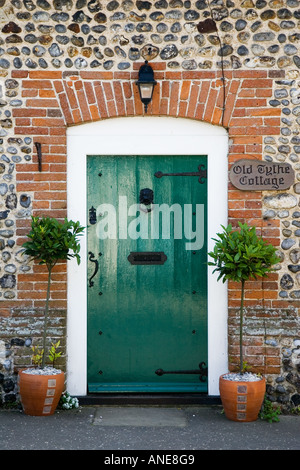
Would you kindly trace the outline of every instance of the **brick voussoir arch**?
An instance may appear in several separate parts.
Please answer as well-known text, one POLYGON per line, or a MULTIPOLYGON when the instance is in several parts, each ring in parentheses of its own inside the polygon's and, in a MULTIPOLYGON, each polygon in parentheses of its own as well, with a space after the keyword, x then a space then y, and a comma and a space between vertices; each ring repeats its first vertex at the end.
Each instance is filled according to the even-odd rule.
MULTIPOLYGON (((276 79, 284 77, 284 72, 271 70, 226 70, 223 78, 221 71, 168 71, 164 63, 152 63, 157 82, 152 101, 148 109, 148 115, 187 118, 202 121, 227 128, 230 138, 230 145, 228 159, 230 166, 234 160, 246 157, 263 159, 263 136, 280 135, 280 121, 281 109, 270 106, 269 101, 273 95, 273 86, 276 79)), ((144 109, 139 97, 136 81, 140 64, 134 64, 133 71, 20 71, 12 71, 12 77, 20 79, 25 106, 13 110, 16 135, 32 135, 34 143, 41 142, 43 154, 43 171, 65 172, 65 161, 67 152, 66 131, 67 127, 115 117, 140 116, 144 114, 144 109)), ((236 206, 229 211, 229 218, 246 218, 250 215, 245 209, 238 211, 236 206)), ((34 155, 32 165, 17 167, 23 172, 37 171, 37 155, 34 155)), ((239 194, 229 185, 229 196, 232 201, 239 198, 239 194)), ((251 215, 254 219, 261 218, 261 208, 251 215)), ((35 174, 35 178, 39 181, 44 177, 40 174, 35 174)), ((62 203, 58 202, 57 206, 63 211, 62 203)))
MULTIPOLYGON (((73 73, 69 72, 69 77, 63 77, 59 80, 52 80, 57 99, 67 126, 115 117, 136 116, 143 115, 144 111, 135 82, 138 76, 137 72, 89 72, 73 73)), ((157 84, 154 90, 153 100, 148 109, 148 115, 165 115, 195 119, 227 127, 230 121, 240 83, 239 79, 222 81, 220 72, 170 72, 158 70, 155 74, 157 84)))
MULTIPOLYGON (((271 97, 274 77, 270 75, 272 71, 263 70, 257 71, 242 71, 226 70, 223 78, 220 71, 167 71, 163 63, 152 63, 157 84, 154 90, 153 99, 148 109, 148 115, 156 116, 161 115, 194 119, 230 128, 230 136, 273 135, 280 135, 280 110, 269 106, 267 98, 271 97)), ((47 135, 47 127, 76 125, 113 117, 137 116, 143 115, 144 111, 135 82, 138 77, 138 70, 141 64, 134 64, 134 71, 113 72, 107 71, 14 71, 13 76, 22 79, 23 96, 27 96, 26 109, 14 110, 15 117, 31 119, 30 123, 31 127, 30 133, 34 135, 47 135), (36 117, 44 118, 44 121, 35 119, 36 117), (58 120, 59 116, 64 122, 58 120)), ((25 122, 20 119, 16 123, 16 133, 25 134, 29 132, 25 122)))
MULTIPOLYGON (((166 64, 152 63, 157 84, 154 90, 153 99, 148 109, 148 115, 156 116, 161 115, 194 119, 230 128, 230 136, 280 135, 280 109, 270 107, 267 98, 272 96, 273 80, 279 77, 266 70, 252 71, 226 70, 223 78, 220 71, 165 71, 166 64)), ((138 77, 138 70, 141 64, 134 64, 134 72, 66 71, 13 71, 12 77, 22 79, 22 93, 26 100, 26 109, 15 109, 13 113, 15 118, 16 134, 48 135, 47 128, 76 125, 108 118, 143 115, 144 111, 135 82, 138 77)))
MULTIPOLYGON (((145 113, 135 84, 140 64, 135 64, 133 72, 91 71, 12 71, 12 77, 21 80, 24 107, 14 109, 15 135, 31 135, 34 143, 40 142, 42 149, 42 172, 38 171, 37 156, 34 152, 32 161, 17 165, 17 190, 22 191, 32 191, 33 213, 37 215, 41 213, 60 218, 67 216, 67 127, 117 117, 140 116, 145 113)), ((167 116, 194 119, 227 128, 230 136, 228 162, 230 167, 232 162, 245 157, 263 159, 263 136, 280 135, 280 108, 270 106, 269 101, 272 97, 275 80, 285 77, 282 71, 268 70, 225 70, 225 81, 220 71, 167 71, 164 64, 154 62, 156 85, 152 102, 148 110, 148 116, 167 116)), ((259 228, 263 236, 278 246, 280 242, 279 220, 267 221, 262 220, 262 202, 260 193, 239 191, 228 184, 228 221, 246 220, 259 228)), ((249 285, 247 303, 256 306, 263 303, 264 307, 280 306, 278 302, 277 274, 274 275, 264 291, 264 300, 251 297, 254 289, 249 285)), ((238 292, 235 285, 229 285, 228 298, 232 308, 238 306, 238 292)), ((53 301, 57 307, 66 307, 65 292, 53 292, 53 301)), ((21 219, 17 224, 19 237, 25 235, 27 228, 21 219)), ((66 270, 64 265, 56 274, 60 280, 65 280, 66 270)), ((27 297, 29 292, 19 289, 19 299, 27 297)), ((35 306, 39 306, 40 298, 32 299, 35 306)), ((24 285, 29 279, 25 273, 22 280, 24 285)), ((255 290, 261 290, 257 284, 255 290)))

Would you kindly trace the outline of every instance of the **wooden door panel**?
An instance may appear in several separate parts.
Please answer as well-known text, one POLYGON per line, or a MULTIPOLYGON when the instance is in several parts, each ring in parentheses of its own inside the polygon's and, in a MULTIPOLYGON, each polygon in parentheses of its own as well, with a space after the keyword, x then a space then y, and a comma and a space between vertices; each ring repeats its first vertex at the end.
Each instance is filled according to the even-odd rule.
MULTIPOLYGON (((98 256, 99 271, 94 278, 94 287, 88 287, 88 382, 90 391, 207 391, 207 382, 203 376, 201 381, 198 374, 183 373, 156 375, 156 370, 161 369, 168 372, 197 370, 202 361, 207 367, 207 289, 206 248, 206 179, 200 184, 198 176, 190 175, 197 171, 199 164, 206 165, 206 156, 88 156, 88 210, 92 205, 97 211, 97 223, 88 227, 88 251, 98 256), (157 213, 153 212, 163 205, 182 208, 181 226, 170 219, 170 233, 161 225, 154 238, 151 229, 157 213), (99 239, 99 227, 106 219, 99 207, 105 203, 115 207, 117 227, 117 238, 99 239), (129 263, 128 256, 133 252, 163 252, 168 259, 161 265, 137 265, 129 263), (134 205, 139 203, 140 189, 151 188, 154 194, 154 210, 149 212, 140 211, 134 214, 134 205), (187 249, 191 230, 196 230, 196 217, 201 218, 201 231, 197 225, 201 249, 187 249), (148 232, 142 231, 143 235, 139 237, 135 227, 146 227, 148 222, 148 232), (172 175, 159 178, 154 176, 157 171, 172 175), (183 237, 176 238, 181 229, 183 237), (176 176, 178 173, 191 173, 187 175, 176 176), (196 212, 196 204, 202 209, 196 212)), ((89 262, 88 275, 89 279, 94 268, 94 263, 89 262)))

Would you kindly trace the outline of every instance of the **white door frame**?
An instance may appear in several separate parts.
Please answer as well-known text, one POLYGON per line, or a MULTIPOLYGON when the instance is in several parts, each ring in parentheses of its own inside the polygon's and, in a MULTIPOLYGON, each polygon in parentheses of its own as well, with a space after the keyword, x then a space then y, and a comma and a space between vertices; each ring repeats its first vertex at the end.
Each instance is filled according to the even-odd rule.
MULTIPOLYGON (((207 155, 208 175, 207 213, 208 217, 208 251, 213 247, 212 237, 220 230, 220 225, 227 225, 228 143, 228 135, 224 128, 201 122, 182 118, 150 117, 129 117, 104 120, 68 128, 67 133, 67 190, 68 218, 75 221, 79 220, 82 225, 87 226, 86 197, 87 193, 86 174, 86 155, 207 155)), ((70 394, 84 397, 87 393, 87 236, 86 231, 81 238, 81 263, 78 267, 74 259, 68 262, 68 302, 67 325, 67 389, 70 394)), ((212 269, 208 266, 208 394, 212 396, 219 395, 219 376, 227 371, 227 285, 216 281, 216 275, 212 275, 212 269)))

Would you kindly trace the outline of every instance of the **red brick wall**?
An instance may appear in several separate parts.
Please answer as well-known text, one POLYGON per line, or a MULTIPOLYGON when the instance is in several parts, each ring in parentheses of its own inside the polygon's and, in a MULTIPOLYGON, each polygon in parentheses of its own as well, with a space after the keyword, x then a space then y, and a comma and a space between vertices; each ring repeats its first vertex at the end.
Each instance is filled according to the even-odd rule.
MULTIPOLYGON (((15 122, 15 135, 31 135, 34 142, 42 143, 43 171, 39 173, 36 152, 31 163, 17 164, 17 191, 32 192, 34 214, 45 214, 59 218, 66 216, 66 128, 73 125, 120 116, 136 116, 144 114, 135 82, 140 64, 134 64, 135 72, 74 72, 52 71, 13 71, 12 77, 22 82, 22 97, 26 105, 12 111, 15 122)), ((148 109, 148 115, 163 115, 200 120, 217 125, 222 125, 228 129, 230 144, 228 159, 229 165, 241 158, 262 159, 263 136, 280 135, 280 109, 268 106, 268 100, 272 95, 273 80, 284 77, 284 71, 265 70, 253 71, 237 70, 225 71, 225 91, 220 71, 186 72, 167 71, 165 63, 152 63, 157 83, 154 92, 153 100, 148 109), (226 101, 223 115, 223 96, 224 90, 226 101)), ((228 221, 236 224, 238 220, 256 225, 262 236, 278 247, 280 242, 279 220, 262 220, 262 192, 238 191, 229 182, 228 221)), ((13 301, 10 306, 42 307, 46 289, 46 270, 36 264, 31 273, 18 275, 18 299, 13 301)), ((249 282, 246 286, 246 307, 287 308, 289 303, 278 299, 277 274, 272 274, 266 280, 249 282)), ((51 296, 52 308, 66 309, 66 264, 59 264, 55 269, 51 296)), ((236 321, 236 308, 241 300, 239 286, 231 282, 229 286, 229 322, 230 356, 238 354, 236 339, 230 334, 236 321)), ((262 337, 252 337, 247 349, 249 356, 253 355, 254 366, 262 367, 257 358, 267 352, 262 337)), ((30 224, 29 220, 19 220, 17 225, 18 245, 22 244, 30 224)), ((272 357, 265 359, 271 366, 265 372, 273 373, 277 359, 272 357)))

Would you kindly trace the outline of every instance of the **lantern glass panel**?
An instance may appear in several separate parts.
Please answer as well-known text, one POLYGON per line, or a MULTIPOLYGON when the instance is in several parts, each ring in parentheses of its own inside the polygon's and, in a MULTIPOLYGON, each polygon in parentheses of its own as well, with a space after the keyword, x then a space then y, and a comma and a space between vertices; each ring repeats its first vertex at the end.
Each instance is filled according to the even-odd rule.
POLYGON ((140 84, 140 91, 142 99, 151 99, 153 88, 153 83, 149 84, 147 83, 143 83, 145 84, 140 84))

